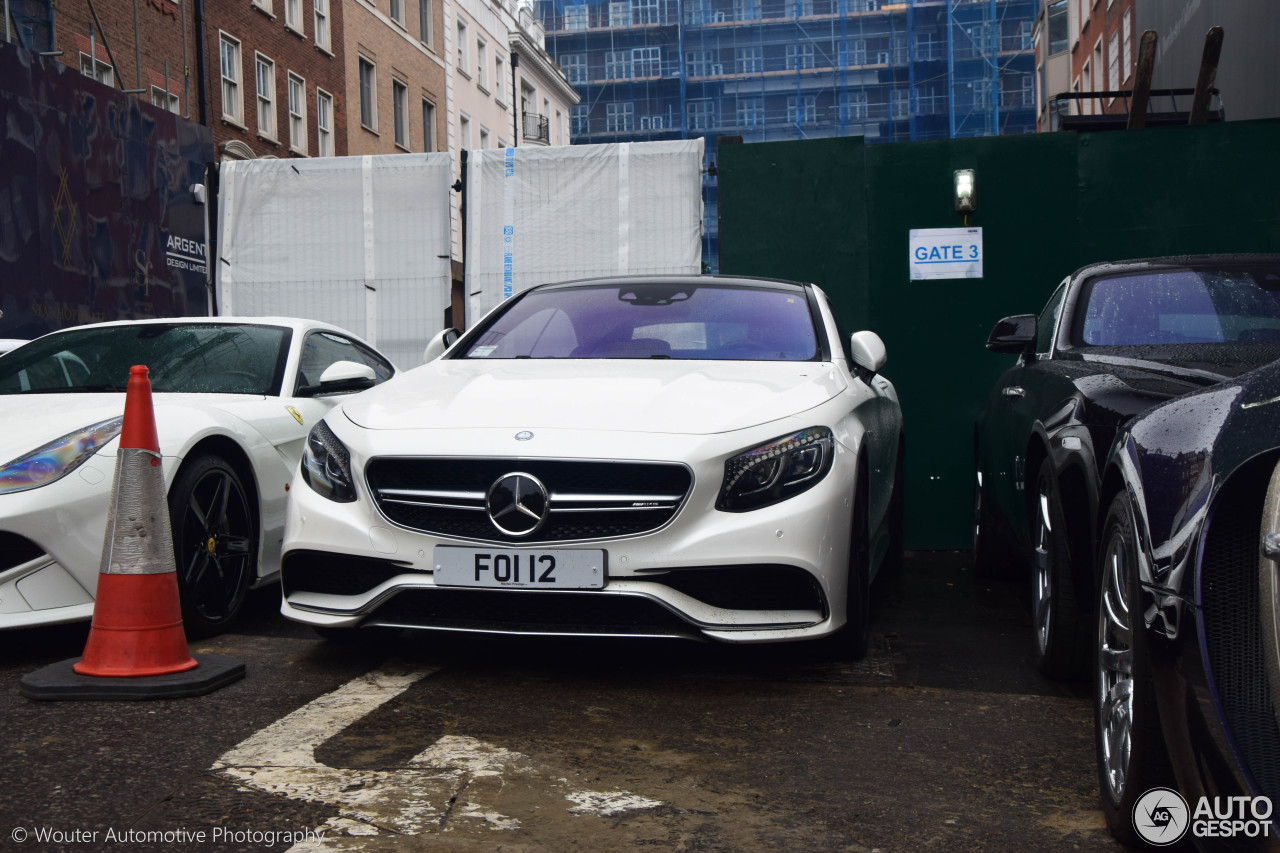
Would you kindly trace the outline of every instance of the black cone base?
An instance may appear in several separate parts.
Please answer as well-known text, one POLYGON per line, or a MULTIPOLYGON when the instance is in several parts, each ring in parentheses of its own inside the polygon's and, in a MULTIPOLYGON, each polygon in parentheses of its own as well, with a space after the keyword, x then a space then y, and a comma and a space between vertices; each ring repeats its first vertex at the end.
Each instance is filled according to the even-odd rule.
POLYGON ((20 681, 20 693, 27 698, 37 700, 135 700, 182 698, 205 695, 245 677, 245 664, 240 661, 216 654, 192 654, 199 666, 184 672, 153 676, 131 677, 105 677, 81 675, 72 669, 81 658, 74 658, 50 665, 24 676, 20 681))

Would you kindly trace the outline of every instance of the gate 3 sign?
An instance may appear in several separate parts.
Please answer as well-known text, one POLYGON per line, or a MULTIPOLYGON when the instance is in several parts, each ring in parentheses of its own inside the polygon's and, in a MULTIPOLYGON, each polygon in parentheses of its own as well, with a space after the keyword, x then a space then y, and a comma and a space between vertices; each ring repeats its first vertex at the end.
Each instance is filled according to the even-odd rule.
POLYGON ((909 263, 911 280, 978 278, 983 276, 982 227, 963 227, 936 229, 911 229, 909 233, 909 263))

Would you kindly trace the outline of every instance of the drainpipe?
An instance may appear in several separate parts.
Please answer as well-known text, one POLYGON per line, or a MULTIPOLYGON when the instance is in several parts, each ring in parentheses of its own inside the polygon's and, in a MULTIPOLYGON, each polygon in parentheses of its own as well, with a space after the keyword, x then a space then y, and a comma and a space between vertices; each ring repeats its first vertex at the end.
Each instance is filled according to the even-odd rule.
POLYGON ((199 103, 198 115, 200 125, 210 127, 205 54, 205 28, 204 5, 203 0, 195 0, 194 17, 196 32, 195 52, 199 103))
POLYGON ((520 108, 517 68, 519 64, 519 54, 513 51, 510 56, 510 63, 512 71, 512 89, 511 98, 514 121, 513 147, 518 147, 520 137, 522 133, 522 123, 523 119, 520 108))

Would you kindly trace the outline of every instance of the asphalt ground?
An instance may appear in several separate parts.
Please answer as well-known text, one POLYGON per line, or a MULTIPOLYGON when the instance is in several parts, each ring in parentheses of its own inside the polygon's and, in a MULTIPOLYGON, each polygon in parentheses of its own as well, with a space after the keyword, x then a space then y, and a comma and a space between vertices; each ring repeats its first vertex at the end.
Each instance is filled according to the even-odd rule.
POLYGON ((909 553, 902 575, 875 590, 872 654, 858 663, 837 662, 803 645, 728 646, 687 643, 411 635, 393 646, 332 644, 279 616, 275 591, 256 591, 239 629, 191 649, 244 660, 247 678, 204 697, 140 702, 32 701, 17 692, 21 676, 83 652, 87 625, 6 632, 0 648, 0 755, 6 769, 0 791, 0 850, 588 851, 899 851, 1120 850, 1105 831, 1099 806, 1088 685, 1044 680, 1030 664, 1030 615, 1021 583, 973 580, 967 552, 909 553))

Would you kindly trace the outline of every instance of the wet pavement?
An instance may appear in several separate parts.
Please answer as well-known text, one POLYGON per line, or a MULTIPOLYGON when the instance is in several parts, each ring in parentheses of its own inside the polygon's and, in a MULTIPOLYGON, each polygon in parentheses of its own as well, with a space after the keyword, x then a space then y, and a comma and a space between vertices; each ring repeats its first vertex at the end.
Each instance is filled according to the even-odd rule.
POLYGON ((901 577, 876 589, 872 654, 858 663, 833 662, 816 650, 794 645, 734 647, 685 643, 413 635, 395 647, 334 645, 279 617, 272 591, 257 592, 239 630, 191 649, 236 657, 248 665, 246 679, 203 698, 144 702, 35 702, 17 694, 22 675, 83 651, 85 626, 7 632, 0 656, 0 745, 8 784, 0 788, 0 848, 7 850, 290 850, 714 851, 1119 850, 1106 833, 1098 803, 1088 686, 1040 678, 1030 663, 1030 618, 1020 583, 973 580, 966 552, 910 553, 901 577))

